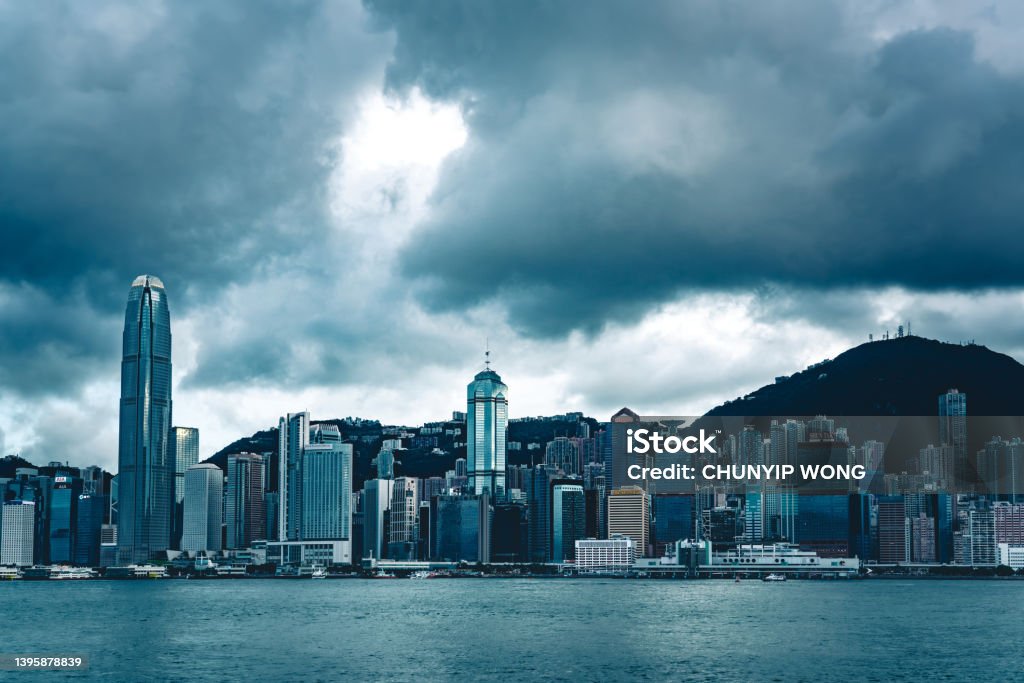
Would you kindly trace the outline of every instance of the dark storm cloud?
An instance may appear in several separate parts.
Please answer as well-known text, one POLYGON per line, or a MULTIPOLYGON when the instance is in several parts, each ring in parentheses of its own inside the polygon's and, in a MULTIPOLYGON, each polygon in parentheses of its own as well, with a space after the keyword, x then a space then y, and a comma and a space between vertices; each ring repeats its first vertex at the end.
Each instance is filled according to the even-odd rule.
POLYGON ((366 31, 359 7, 312 2, 262 3, 46 3, 6 3, 0 11, 0 274, 0 287, 31 293, 26 300, 0 299, 1 389, 54 391, 78 382, 110 344, 96 337, 109 334, 108 325, 68 324, 68 299, 77 296, 73 320, 93 315, 112 320, 120 319, 131 278, 144 271, 159 274, 167 285, 173 316, 194 302, 218 296, 229 283, 243 283, 324 235, 327 225, 323 192, 333 161, 329 144, 338 133, 354 93, 377 77, 388 46, 386 37, 366 31), (64 359, 61 372, 41 372, 49 348, 64 359))
POLYGON ((370 2, 379 22, 397 30, 398 41, 388 81, 398 91, 417 85, 433 96, 461 103, 472 131, 468 145, 448 165, 435 198, 435 214, 406 247, 403 271, 419 281, 422 300, 443 311, 496 299, 507 305, 513 325, 533 335, 560 335, 572 329, 594 330, 685 292, 703 289, 751 289, 767 284, 824 289, 896 284, 925 291, 1023 285, 1020 205, 1024 197, 1024 78, 999 72, 976 57, 971 35, 943 29, 900 34, 881 45, 838 4, 624 3, 520 3, 515 4, 370 2))

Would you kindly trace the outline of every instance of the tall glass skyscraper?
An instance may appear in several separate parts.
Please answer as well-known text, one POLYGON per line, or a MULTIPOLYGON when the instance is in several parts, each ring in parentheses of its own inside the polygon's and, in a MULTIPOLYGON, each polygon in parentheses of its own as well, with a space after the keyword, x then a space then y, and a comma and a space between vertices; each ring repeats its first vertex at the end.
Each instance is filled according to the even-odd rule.
POLYGON ((506 493, 506 448, 508 389, 497 373, 490 369, 488 360, 486 369, 476 375, 467 388, 467 440, 468 486, 472 494, 488 493, 498 502, 504 502, 506 493))
POLYGON ((968 470, 967 445, 967 415, 966 394, 952 388, 945 394, 938 396, 938 403, 940 444, 952 447, 953 471, 953 484, 956 490, 960 490, 971 476, 968 470))
POLYGON ((262 456, 257 454, 244 453, 228 455, 225 512, 227 549, 249 548, 254 540, 260 539, 265 533, 265 490, 263 478, 264 469, 262 456))
POLYGON ((172 532, 171 547, 177 549, 182 549, 181 545, 183 522, 183 502, 185 490, 185 472, 192 466, 198 464, 199 448, 199 432, 197 428, 175 426, 171 428, 170 439, 170 447, 174 456, 175 470, 174 497, 174 515, 172 532))
POLYGON ((279 435, 278 492, 279 496, 278 529, 278 540, 301 540, 301 507, 302 499, 301 460, 303 451, 309 443, 309 413, 301 412, 288 415, 279 419, 279 435))
POLYGON ((143 275, 135 279, 129 291, 123 336, 119 438, 118 541, 118 563, 123 564, 146 562, 154 555, 167 549, 171 535, 174 487, 174 455, 168 444, 172 413, 171 388, 171 339, 169 310, 163 283, 155 276, 143 275))

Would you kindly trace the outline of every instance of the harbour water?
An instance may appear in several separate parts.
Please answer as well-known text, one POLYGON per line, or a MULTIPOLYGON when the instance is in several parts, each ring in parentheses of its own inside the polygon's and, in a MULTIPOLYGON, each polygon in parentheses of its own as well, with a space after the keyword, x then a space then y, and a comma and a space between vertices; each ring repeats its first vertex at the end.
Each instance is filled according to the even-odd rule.
POLYGON ((0 583, 1 651, 8 654, 79 654, 90 658, 87 672, 1 672, 5 680, 218 681, 449 680, 453 679, 570 681, 650 679, 661 680, 767 681, 1024 680, 1019 648, 1024 641, 1024 582, 916 580, 745 582, 570 579, 532 580, 440 579, 423 581, 287 580, 20 582, 0 583))

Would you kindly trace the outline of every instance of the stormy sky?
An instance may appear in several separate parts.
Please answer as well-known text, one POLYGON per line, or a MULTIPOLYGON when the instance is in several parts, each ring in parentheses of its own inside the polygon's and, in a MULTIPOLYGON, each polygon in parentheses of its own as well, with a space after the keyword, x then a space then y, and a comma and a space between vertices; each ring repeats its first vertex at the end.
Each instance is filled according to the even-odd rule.
POLYGON ((916 334, 952 341, 972 339, 1024 360, 1024 51, 1024 6, 1014 2, 591 2, 227 2, 0 3, 0 449, 41 463, 56 460, 115 468, 120 338, 128 286, 141 272, 159 275, 168 287, 174 343, 174 422, 200 428, 202 457, 292 411, 309 409, 315 418, 358 415, 406 425, 444 417, 465 403, 465 383, 481 368, 485 343, 509 387, 512 417, 580 410, 603 419, 623 404, 649 414, 698 413, 910 320, 916 334))

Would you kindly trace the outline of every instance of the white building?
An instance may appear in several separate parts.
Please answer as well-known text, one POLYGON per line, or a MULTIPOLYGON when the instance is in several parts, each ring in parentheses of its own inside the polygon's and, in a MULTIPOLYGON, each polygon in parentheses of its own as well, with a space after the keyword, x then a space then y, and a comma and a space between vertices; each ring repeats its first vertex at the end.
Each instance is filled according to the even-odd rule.
POLYGON ((184 472, 184 500, 182 550, 187 552, 218 551, 222 550, 222 533, 224 476, 221 469, 216 465, 205 463, 191 466, 184 472))
POLYGON ((307 566, 315 564, 322 566, 345 564, 352 564, 351 544, 350 540, 343 540, 285 541, 271 541, 266 543, 266 561, 279 566, 307 566))
POLYGON ((32 566, 34 562, 33 545, 36 508, 33 501, 5 501, 2 511, 2 536, 0 536, 0 565, 32 566))
POLYGON ((1016 570, 1024 568, 1024 546, 1012 546, 1006 543, 998 543, 998 564, 1008 566, 1016 570))
POLYGON ((618 535, 612 538, 603 540, 588 539, 575 541, 575 561, 577 570, 581 573, 603 573, 628 571, 636 561, 636 542, 631 538, 618 535))

